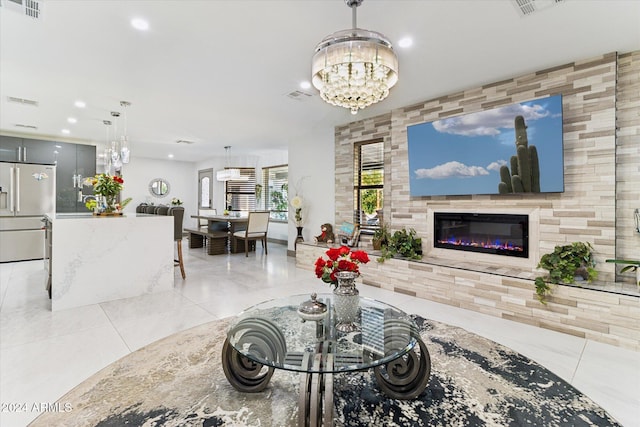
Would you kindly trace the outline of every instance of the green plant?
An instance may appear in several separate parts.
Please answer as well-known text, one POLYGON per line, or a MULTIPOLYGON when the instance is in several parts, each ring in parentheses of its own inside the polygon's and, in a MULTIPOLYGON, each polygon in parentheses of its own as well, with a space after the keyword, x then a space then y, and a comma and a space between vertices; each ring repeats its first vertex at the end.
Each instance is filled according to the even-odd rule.
POLYGON ((383 247, 387 246, 391 236, 388 225, 384 223, 381 223, 374 233, 372 237, 372 242, 374 250, 379 250, 383 247))
POLYGON ((412 259, 421 259, 422 255, 422 245, 421 238, 416 238, 416 232, 413 228, 408 231, 405 228, 394 232, 391 236, 386 246, 382 248, 382 255, 376 260, 381 263, 390 258, 396 255, 412 259))
POLYGON ((545 269, 549 271, 549 275, 542 277, 535 278, 536 293, 541 303, 546 303, 545 297, 551 293, 549 282, 556 284, 563 283, 570 284, 575 282, 575 277, 580 276, 589 282, 596 278, 598 273, 595 269, 595 261, 592 252, 593 248, 589 242, 574 242, 570 244, 562 246, 555 246, 553 253, 543 254, 537 267, 545 269))

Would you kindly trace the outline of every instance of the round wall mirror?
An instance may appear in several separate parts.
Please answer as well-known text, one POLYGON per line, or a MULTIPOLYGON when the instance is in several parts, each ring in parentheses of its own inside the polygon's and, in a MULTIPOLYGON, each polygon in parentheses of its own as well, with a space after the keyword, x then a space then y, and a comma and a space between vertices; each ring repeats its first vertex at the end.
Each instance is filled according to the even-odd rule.
POLYGON ((164 197, 168 195, 170 190, 170 186, 168 182, 161 178, 156 178, 150 181, 149 190, 152 195, 156 197, 164 197))

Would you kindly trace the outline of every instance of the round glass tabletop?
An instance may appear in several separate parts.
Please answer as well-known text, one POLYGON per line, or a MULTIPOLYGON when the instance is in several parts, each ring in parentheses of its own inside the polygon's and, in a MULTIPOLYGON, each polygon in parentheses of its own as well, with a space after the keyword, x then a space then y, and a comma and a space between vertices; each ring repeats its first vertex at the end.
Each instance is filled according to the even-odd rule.
POLYGON ((394 306, 372 299, 360 297, 356 331, 345 333, 335 329, 336 320, 332 294, 318 294, 316 301, 327 305, 326 315, 307 316, 299 311, 300 305, 310 300, 310 295, 298 295, 266 301, 246 309, 234 318, 228 330, 227 341, 235 350, 250 360, 270 367, 294 371, 316 373, 357 371, 385 364, 410 352, 416 344, 416 325, 409 315, 394 306), (328 354, 332 363, 312 363, 308 360, 325 360, 328 354))

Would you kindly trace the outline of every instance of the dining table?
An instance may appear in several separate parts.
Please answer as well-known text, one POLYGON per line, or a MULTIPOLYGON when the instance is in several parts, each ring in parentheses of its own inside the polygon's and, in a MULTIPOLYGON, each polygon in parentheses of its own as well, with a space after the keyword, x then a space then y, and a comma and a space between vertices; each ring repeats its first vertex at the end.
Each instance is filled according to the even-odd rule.
POLYGON ((232 237, 235 232, 245 230, 248 223, 248 216, 231 214, 229 215, 191 215, 192 218, 200 220, 202 219, 207 220, 207 230, 212 231, 221 231, 222 228, 228 232, 228 239, 225 239, 224 247, 217 248, 210 243, 209 250, 210 248, 209 254, 217 254, 226 252, 231 253, 235 253, 235 251, 232 237))
POLYGON ((212 228, 212 225, 218 223, 227 223, 230 234, 245 229, 248 222, 248 216, 236 216, 233 214, 228 215, 191 215, 191 218, 198 219, 204 219, 208 221, 208 228, 212 228))

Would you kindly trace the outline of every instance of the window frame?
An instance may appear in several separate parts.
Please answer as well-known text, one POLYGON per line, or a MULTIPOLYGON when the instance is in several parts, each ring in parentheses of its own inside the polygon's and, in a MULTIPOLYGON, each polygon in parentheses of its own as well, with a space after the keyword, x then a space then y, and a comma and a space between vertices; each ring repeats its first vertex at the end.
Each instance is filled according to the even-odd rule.
POLYGON ((247 212, 256 210, 255 188, 256 180, 256 169, 251 167, 237 167, 240 171, 241 176, 246 176, 249 178, 245 180, 233 180, 225 181, 224 192, 225 195, 224 204, 225 211, 234 212, 247 212), (236 186, 240 187, 245 186, 247 187, 240 190, 230 191, 230 187, 236 186), (234 195, 239 196, 242 200, 238 203, 233 201, 234 195), (231 205, 227 202, 231 194, 231 205), (246 209, 243 209, 243 202, 245 205, 246 209), (233 207, 236 203, 240 205, 233 207))
POLYGON ((289 217, 288 178, 288 164, 284 164, 280 165, 275 165, 262 168, 262 177, 264 208, 270 211, 270 221, 284 223, 288 223, 289 217), (270 181, 271 183, 270 174, 274 169, 283 169, 286 168, 287 178, 285 183, 280 185, 280 190, 282 190, 282 186, 286 185, 286 190, 284 193, 284 202, 285 206, 283 210, 276 210, 272 209, 271 196, 270 181))
POLYGON ((376 139, 354 143, 354 192, 353 219, 354 223, 358 224, 363 234, 373 234, 376 230, 380 228, 380 223, 376 224, 363 224, 361 220, 361 211, 363 214, 361 195, 364 190, 378 190, 382 196, 382 204, 380 209, 384 208, 384 182, 385 178, 384 163, 384 141, 381 137, 376 139), (371 167, 363 168, 362 159, 362 148, 366 145, 380 144, 381 155, 378 163, 378 167, 371 167), (363 172, 367 170, 380 170, 382 175, 381 184, 362 184, 363 172))

